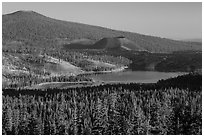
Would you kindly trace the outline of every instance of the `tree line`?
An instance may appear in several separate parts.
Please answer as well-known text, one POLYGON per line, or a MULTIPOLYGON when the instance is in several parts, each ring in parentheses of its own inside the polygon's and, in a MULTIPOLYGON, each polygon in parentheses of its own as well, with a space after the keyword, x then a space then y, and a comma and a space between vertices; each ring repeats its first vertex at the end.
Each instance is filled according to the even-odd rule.
POLYGON ((37 84, 49 82, 76 82, 87 81, 92 81, 92 79, 83 75, 72 76, 60 75, 44 77, 42 77, 31 75, 21 75, 3 74, 4 77, 10 80, 9 81, 7 84, 3 85, 3 88, 23 88, 29 86, 33 86, 37 84))

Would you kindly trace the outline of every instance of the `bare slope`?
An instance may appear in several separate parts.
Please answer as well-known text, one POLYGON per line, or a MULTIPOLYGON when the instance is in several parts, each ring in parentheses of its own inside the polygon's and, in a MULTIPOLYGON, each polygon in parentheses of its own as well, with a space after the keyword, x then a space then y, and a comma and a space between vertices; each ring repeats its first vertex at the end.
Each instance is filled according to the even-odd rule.
POLYGON ((80 68, 73 65, 66 61, 64 61, 60 59, 60 60, 53 57, 47 56, 47 60, 46 58, 47 63, 45 65, 45 69, 50 71, 52 73, 50 74, 59 75, 75 75, 79 74, 83 72, 80 68))
POLYGON ((8 40, 14 40, 28 42, 33 45, 37 46, 56 45, 57 41, 61 39, 73 40, 76 39, 85 38, 93 40, 99 40, 105 37, 114 37, 123 36, 132 41, 138 46, 152 52, 168 52, 182 50, 201 50, 201 43, 188 42, 184 42, 178 41, 162 38, 144 35, 136 33, 126 32, 113 30, 105 28, 83 24, 58 20, 47 17, 35 12, 18 11, 14 13, 6 15, 3 15, 2 20, 2 33, 3 41, 8 40))

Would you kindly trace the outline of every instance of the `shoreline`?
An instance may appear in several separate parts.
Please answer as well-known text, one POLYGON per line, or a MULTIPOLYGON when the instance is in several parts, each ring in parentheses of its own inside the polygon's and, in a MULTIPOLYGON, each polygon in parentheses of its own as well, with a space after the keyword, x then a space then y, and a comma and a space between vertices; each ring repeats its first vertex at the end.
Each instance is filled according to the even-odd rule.
POLYGON ((77 75, 85 75, 98 74, 108 73, 119 72, 123 71, 129 67, 126 66, 122 66, 122 67, 111 70, 105 71, 92 71, 84 72, 77 75))

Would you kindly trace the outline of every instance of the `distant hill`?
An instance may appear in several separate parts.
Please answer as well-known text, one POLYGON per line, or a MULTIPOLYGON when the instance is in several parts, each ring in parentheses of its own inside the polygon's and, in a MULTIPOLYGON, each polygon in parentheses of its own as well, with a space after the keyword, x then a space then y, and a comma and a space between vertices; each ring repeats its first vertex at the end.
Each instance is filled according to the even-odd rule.
POLYGON ((121 49, 130 50, 143 51, 146 49, 143 49, 143 48, 132 41, 127 39, 128 38, 121 37, 123 38, 119 37, 116 37, 112 38, 104 38, 95 43, 93 46, 94 47, 106 49, 121 49))
MULTIPOLYGON (((71 22, 58 20, 47 17, 33 11, 18 11, 13 13, 2 16, 2 33, 3 45, 7 45, 7 41, 11 42, 12 41, 18 41, 26 43, 30 45, 43 47, 52 45, 57 46, 64 45, 61 43, 72 41, 78 39, 86 39, 102 42, 98 40, 104 41, 103 37, 104 38, 110 38, 124 36, 126 39, 119 39, 120 43, 124 43, 125 46, 123 48, 137 48, 146 50, 152 52, 167 52, 187 50, 200 50, 201 52, 202 47, 202 43, 192 42, 185 42, 172 40, 164 38, 155 37, 151 36, 143 35, 136 33, 120 31, 105 28, 101 27, 71 22), (129 44, 133 42, 135 44, 129 44)), ((94 46, 105 46, 98 43, 94 46)), ((105 41, 110 41, 110 39, 105 39, 105 41)))

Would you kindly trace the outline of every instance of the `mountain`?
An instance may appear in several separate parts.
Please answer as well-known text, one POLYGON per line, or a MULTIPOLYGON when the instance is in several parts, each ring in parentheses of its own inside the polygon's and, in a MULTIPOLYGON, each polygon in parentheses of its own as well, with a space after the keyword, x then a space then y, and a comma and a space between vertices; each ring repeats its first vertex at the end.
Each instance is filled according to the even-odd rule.
POLYGON ((88 39, 79 39, 71 41, 69 44, 65 44, 64 47, 66 49, 101 49, 108 50, 121 49, 131 51, 129 50, 140 51, 146 51, 146 50, 138 45, 136 45, 133 41, 126 39, 128 38, 122 37, 112 37, 110 38, 103 38, 98 41, 95 42, 88 39))
POLYGON ((149 36, 136 33, 114 30, 97 26, 90 25, 71 22, 58 20, 50 18, 40 14, 33 11, 18 11, 13 13, 4 15, 2 17, 2 33, 3 45, 7 45, 8 42, 15 41, 22 42, 29 45, 44 47, 49 46, 61 46, 74 40, 79 39, 88 39, 92 41, 97 41, 94 46, 105 46, 103 45, 97 44, 101 42, 100 40, 104 41, 108 41, 112 40, 116 37, 122 36, 126 39, 119 39, 120 43, 129 43, 121 47, 128 49, 128 47, 135 48, 135 49, 140 48, 152 52, 169 52, 187 50, 200 50, 201 52, 202 47, 202 43, 191 42, 187 42, 172 40, 164 38, 149 36), (104 38, 113 38, 111 39, 102 39, 104 38))

